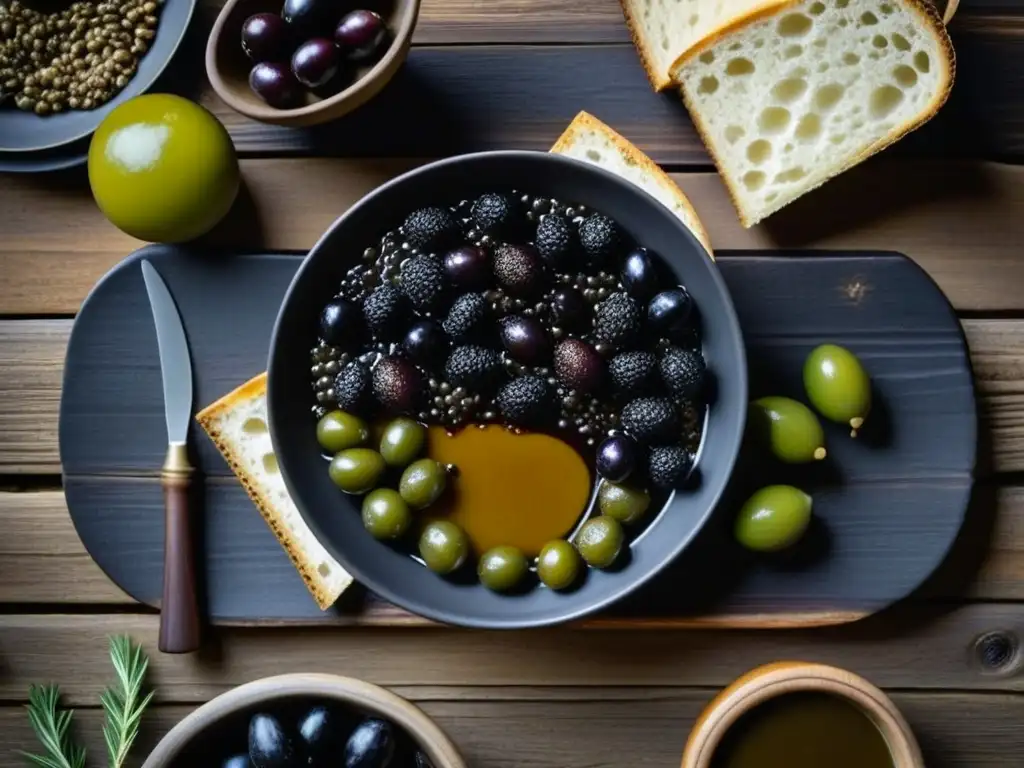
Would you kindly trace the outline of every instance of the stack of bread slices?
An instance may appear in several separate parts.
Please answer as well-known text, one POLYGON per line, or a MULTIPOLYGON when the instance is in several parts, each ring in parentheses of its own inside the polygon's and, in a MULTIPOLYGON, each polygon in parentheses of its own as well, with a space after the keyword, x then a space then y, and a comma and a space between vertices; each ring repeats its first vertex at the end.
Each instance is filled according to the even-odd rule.
POLYGON ((658 90, 678 88, 730 192, 744 226, 750 227, 804 194, 889 145, 930 119, 945 102, 955 76, 954 52, 942 18, 926 0, 630 0, 620 2, 651 83, 658 90))

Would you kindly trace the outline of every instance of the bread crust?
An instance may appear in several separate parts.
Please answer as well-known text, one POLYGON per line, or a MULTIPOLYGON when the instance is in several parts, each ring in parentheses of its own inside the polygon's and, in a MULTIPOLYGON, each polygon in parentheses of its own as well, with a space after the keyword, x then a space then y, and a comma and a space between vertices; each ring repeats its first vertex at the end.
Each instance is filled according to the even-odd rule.
POLYGON ((656 163, 621 134, 588 112, 580 111, 551 148, 552 153, 563 153, 574 144, 582 129, 588 129, 601 133, 633 162, 658 179, 659 183, 670 190, 679 204, 687 210, 693 220, 694 226, 688 227, 714 261, 714 254, 708 234, 700 218, 690 200, 669 175, 656 163))
MULTIPOLYGON (((835 169, 795 198, 766 216, 755 218, 743 207, 733 180, 729 178, 723 164, 709 141, 709 131, 700 114, 688 97, 684 88, 680 85, 679 90, 696 129, 718 170, 743 227, 750 228, 787 205, 817 189, 832 179, 892 145, 933 118, 947 101, 955 79, 956 69, 956 57, 952 42, 937 10, 928 0, 896 0, 918 16, 926 27, 931 29, 945 65, 943 76, 934 96, 916 117, 894 128, 889 135, 871 145, 853 157, 841 167, 835 169)), ((762 8, 710 36, 674 62, 671 70, 674 78, 680 66, 717 44, 731 32, 771 15, 805 4, 807 0, 787 0, 770 8, 762 8)))
MULTIPOLYGON (((222 397, 196 414, 195 419, 201 425, 227 462, 250 498, 292 562, 321 610, 329 609, 352 580, 350 576, 338 590, 329 589, 320 576, 317 563, 311 562, 301 545, 288 526, 278 518, 277 511, 264 497, 259 479, 252 474, 238 458, 217 426, 218 419, 240 404, 265 395, 266 391, 267 373, 263 372, 222 397)), ((330 557, 329 566, 337 572, 344 573, 344 569, 330 557)))
POLYGON ((648 79, 655 91, 663 91, 669 88, 673 83, 669 73, 659 73, 654 62, 649 53, 652 47, 648 42, 630 6, 632 0, 619 0, 624 15, 627 28, 640 57, 641 63, 648 79))

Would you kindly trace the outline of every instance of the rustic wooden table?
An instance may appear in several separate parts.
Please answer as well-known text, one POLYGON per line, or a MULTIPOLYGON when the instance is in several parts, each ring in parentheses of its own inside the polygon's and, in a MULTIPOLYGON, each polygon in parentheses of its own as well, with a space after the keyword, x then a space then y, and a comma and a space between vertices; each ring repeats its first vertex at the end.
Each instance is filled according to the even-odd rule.
MULTIPOLYGON (((234 685, 265 675, 299 670, 350 674, 384 684, 422 704, 455 738, 472 764, 484 766, 675 766, 694 717, 717 689, 753 665, 782 658, 818 660, 850 668, 891 691, 915 728, 932 767, 1024 765, 1024 685, 1015 648, 1024 628, 1024 295, 1024 169, 1012 164, 1024 155, 1024 103, 1021 99, 1024 6, 1013 0, 964 0, 952 29, 960 66, 953 98, 940 117, 892 151, 841 178, 755 230, 743 230, 679 102, 650 92, 614 0, 425 0, 411 58, 398 81, 356 118, 305 133, 256 124, 235 116, 205 89, 200 98, 228 127, 243 158, 244 198, 211 239, 224 244, 307 249, 337 214, 378 183, 424 159, 481 148, 547 148, 580 108, 614 125, 670 170, 696 205, 717 248, 853 248, 902 250, 933 275, 962 316, 977 378, 984 427, 978 499, 952 557, 915 598, 858 624, 821 630, 703 631, 560 630, 500 635, 442 629, 350 628, 220 628, 210 649, 190 658, 156 653, 157 616, 113 587, 83 549, 69 520, 60 488, 57 421, 64 350, 73 315, 92 284, 139 244, 110 226, 93 205, 83 171, 44 177, 0 176, 0 585, 0 752, 4 765, 17 762, 13 749, 35 747, 22 705, 30 682, 59 681, 77 711, 84 740, 97 757, 103 753, 97 695, 109 678, 105 636, 128 631, 149 648, 159 697, 144 726, 140 754, 191 708, 234 685)), ((178 72, 192 78, 219 0, 206 0, 178 72)))

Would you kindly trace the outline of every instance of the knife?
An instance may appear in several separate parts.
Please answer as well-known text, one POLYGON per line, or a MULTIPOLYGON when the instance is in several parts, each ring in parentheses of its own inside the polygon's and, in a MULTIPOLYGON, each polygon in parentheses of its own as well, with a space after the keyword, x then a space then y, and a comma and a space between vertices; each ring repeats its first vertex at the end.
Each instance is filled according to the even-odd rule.
POLYGON ((183 326, 172 296, 156 269, 146 260, 141 260, 141 267, 155 324, 161 370, 168 443, 168 449, 161 473, 165 512, 164 572, 158 648, 165 653, 187 653, 199 648, 200 625, 191 529, 190 488, 193 470, 188 457, 187 441, 193 398, 191 360, 183 326))

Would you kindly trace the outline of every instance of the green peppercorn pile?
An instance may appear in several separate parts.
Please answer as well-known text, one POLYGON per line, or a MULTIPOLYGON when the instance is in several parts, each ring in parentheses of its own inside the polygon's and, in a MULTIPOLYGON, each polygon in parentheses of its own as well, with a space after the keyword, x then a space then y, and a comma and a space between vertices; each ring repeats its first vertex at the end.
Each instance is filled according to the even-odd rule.
POLYGON ((148 50, 155 36, 163 0, 106 0, 102 2, 79 1, 58 12, 44 13, 31 9, 19 0, 0 1, 0 102, 12 102, 19 109, 45 115, 71 110, 91 110, 108 102, 125 87, 136 73, 139 62, 148 50))

